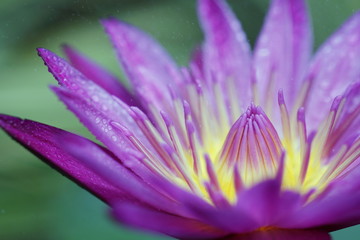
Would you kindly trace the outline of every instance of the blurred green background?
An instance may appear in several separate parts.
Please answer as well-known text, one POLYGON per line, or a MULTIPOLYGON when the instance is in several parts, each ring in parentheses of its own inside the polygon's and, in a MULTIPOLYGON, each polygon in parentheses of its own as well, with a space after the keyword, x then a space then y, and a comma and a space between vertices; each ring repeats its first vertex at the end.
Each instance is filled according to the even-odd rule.
MULTIPOLYGON (((0 112, 36 120, 90 137, 88 133, 46 87, 56 83, 35 52, 35 47, 44 47, 61 54, 60 45, 67 42, 105 66, 116 74, 122 76, 114 54, 98 20, 105 17, 114 16, 138 26, 156 37, 169 51, 179 64, 185 65, 192 50, 202 39, 196 15, 195 1, 191 0, 55 0, 0 0, 0 112)), ((0 131, 0 239, 21 240, 35 239, 39 240, 120 239, 170 239, 155 235, 141 233, 116 225, 108 219, 108 209, 103 203, 41 162, 0 131)), ((360 8, 360 0, 317 0, 309 2, 315 34, 315 49, 349 16, 360 8)), ((268 0, 229 0, 231 5, 240 19, 252 45, 260 29, 268 4, 268 0)), ((353 227, 333 233, 334 239, 356 239, 360 234, 360 227, 353 227)))

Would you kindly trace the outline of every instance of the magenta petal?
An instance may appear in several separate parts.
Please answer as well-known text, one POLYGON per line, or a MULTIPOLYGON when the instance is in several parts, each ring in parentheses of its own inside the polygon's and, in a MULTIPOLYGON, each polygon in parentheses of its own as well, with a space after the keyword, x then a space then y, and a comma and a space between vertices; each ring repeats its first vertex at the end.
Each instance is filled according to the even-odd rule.
POLYGON ((281 228, 281 222, 294 212, 298 210, 301 206, 302 202, 302 198, 300 194, 290 191, 284 191, 280 193, 278 201, 276 205, 275 206, 276 208, 274 212, 274 216, 272 218, 273 225, 281 228))
POLYGON ((253 231, 261 226, 255 222, 247 212, 242 209, 231 206, 220 208, 210 205, 199 198, 193 195, 189 194, 184 194, 180 197, 177 193, 176 197, 181 200, 182 203, 189 212, 200 221, 210 225, 224 230, 229 232, 236 233, 240 233, 253 231))
MULTIPOLYGON (((119 189, 110 184, 80 161, 67 153, 59 143, 58 140, 63 138, 70 139, 75 143, 82 142, 87 143, 85 144, 97 146, 90 141, 69 132, 40 123, 27 120, 23 120, 15 117, 4 115, 0 115, 0 125, 11 137, 44 161, 69 177, 81 186, 84 187, 106 202, 111 202, 115 200, 128 199, 133 199, 125 194, 119 189)), ((98 146, 100 152, 101 151, 106 152, 106 150, 98 146)), ((93 152, 88 152, 85 154, 96 154, 93 152)))
MULTIPOLYGON (((257 84, 259 91, 260 103, 267 107, 269 101, 273 101, 269 108, 277 108, 276 97, 279 89, 284 89, 285 98, 291 107, 293 105, 297 92, 302 81, 306 70, 311 52, 312 42, 312 37, 310 23, 305 1, 303 0, 273 0, 263 28, 255 48, 254 59, 254 65, 257 84)), ((267 112, 270 109, 266 108, 267 112)))
POLYGON ((184 239, 212 239, 221 237, 227 234, 223 231, 205 224, 198 221, 169 214, 152 209, 150 209, 129 203, 122 203, 114 206, 113 214, 117 220, 124 224, 137 228, 158 232, 177 238, 184 239))
POLYGON ((312 230, 294 230, 276 229, 272 229, 274 230, 262 231, 257 231, 252 233, 244 234, 239 235, 226 238, 222 238, 222 240, 331 240, 331 236, 328 233, 324 231, 312 230))
POLYGON ((242 192, 238 197, 237 206, 242 209, 246 211, 258 222, 260 226, 265 226, 270 225, 278 207, 278 200, 280 192, 280 182, 275 180, 267 180, 269 181, 262 182, 249 189, 242 192))
POLYGON ((261 226, 271 226, 275 223, 278 218, 282 217, 283 213, 280 213, 282 207, 287 207, 287 211, 291 212, 294 205, 296 205, 297 198, 295 196, 294 199, 290 198, 290 202, 286 200, 287 195, 282 197, 286 199, 282 199, 280 189, 281 183, 277 180, 267 180, 256 185, 247 190, 243 191, 238 197, 237 208, 241 209, 250 216, 261 226), (285 205, 280 207, 280 204, 285 205))
POLYGON ((121 83, 117 78, 102 67, 91 60, 79 52, 67 45, 62 48, 73 66, 81 72, 89 79, 95 82, 109 93, 116 96, 124 102, 129 105, 138 106, 138 104, 134 98, 134 97, 125 86, 121 84, 121 83))
POLYGON ((181 84, 182 80, 176 65, 163 48, 154 40, 150 36, 134 27, 114 19, 107 19, 102 21, 106 31, 116 50, 120 60, 139 97, 147 104, 149 103, 154 104, 162 110, 162 104, 171 99, 169 92, 169 87, 176 90, 176 84, 181 84))
POLYGON ((244 191, 239 194, 237 203, 236 208, 242 211, 249 216, 261 227, 267 226, 271 226, 282 227, 278 224, 284 219, 285 219, 294 212, 300 207, 301 199, 300 195, 294 192, 288 191, 280 191, 281 183, 278 179, 270 179, 262 182, 244 191))
POLYGON ((242 211, 234 207, 230 207, 222 209, 218 209, 214 207, 210 208, 205 208, 201 206, 189 203, 185 204, 190 209, 191 213, 195 216, 200 220, 206 223, 215 227, 223 229, 226 231, 234 233, 239 233, 250 232, 255 230, 260 227, 246 211, 242 211))
POLYGON ((348 85, 354 81, 357 81, 360 74, 360 12, 358 12, 353 16, 336 32, 321 46, 314 59, 311 66, 308 78, 308 82, 311 86, 309 96, 306 100, 308 116, 310 128, 316 128, 320 122, 325 117, 333 99, 344 92, 348 85), (328 108, 323 106, 329 106, 328 108))
POLYGON ((234 80, 240 97, 241 106, 245 107, 250 103, 251 97, 250 77, 251 67, 251 59, 250 48, 245 35, 243 32, 240 24, 231 10, 227 5, 225 1, 205 0, 200 0, 198 3, 198 10, 201 24, 205 34, 205 42, 203 48, 204 66, 204 70, 207 75, 207 81, 209 81, 211 76, 215 76, 221 81, 234 80))

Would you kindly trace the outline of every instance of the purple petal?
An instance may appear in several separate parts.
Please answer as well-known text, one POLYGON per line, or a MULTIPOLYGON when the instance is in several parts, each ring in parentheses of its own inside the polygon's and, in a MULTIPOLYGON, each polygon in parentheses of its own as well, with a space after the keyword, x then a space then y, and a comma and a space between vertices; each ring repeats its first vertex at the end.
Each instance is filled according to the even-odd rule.
POLYGON ((113 213, 116 219, 122 223, 133 227, 162 233, 176 238, 185 239, 212 239, 224 236, 226 233, 218 229, 207 225, 198 221, 186 218, 179 217, 151 209, 145 208, 134 204, 127 203, 116 205, 113 210, 113 213))
POLYGON ((311 85, 309 92, 309 96, 306 100, 310 129, 316 128, 321 120, 324 118, 327 113, 328 108, 323 106, 330 106, 333 99, 344 92, 348 85, 354 81, 357 81, 360 74, 360 12, 357 12, 354 16, 349 19, 343 26, 326 41, 317 53, 312 63, 309 74, 307 84, 311 85))
POLYGON ((234 81, 240 96, 241 106, 245 107, 250 103, 251 99, 250 74, 251 70, 250 49, 249 45, 243 32, 240 24, 231 10, 227 5, 225 1, 205 0, 200 0, 198 3, 198 10, 201 24, 205 34, 205 42, 203 50, 204 60, 204 66, 207 77, 206 81, 210 81, 211 76, 216 76, 219 81, 235 80, 234 81))
POLYGON ((300 200, 300 196, 298 194, 291 192, 280 192, 281 183, 281 179, 275 179, 273 180, 267 180, 256 185, 247 190, 243 191, 238 197, 237 208, 241 209, 247 214, 251 217, 261 226, 276 226, 277 222, 286 217, 294 211, 299 207, 300 200))
MULTIPOLYGON (((42 159, 46 163, 52 166, 69 177, 81 186, 84 187, 106 202, 110 202, 115 200, 129 199, 129 197, 113 185, 107 182, 84 164, 73 157, 63 150, 63 146, 57 141, 60 139, 71 139, 72 142, 77 143, 81 141, 88 145, 92 145, 97 147, 99 151, 106 152, 105 150, 90 141, 71 133, 46 125, 28 120, 23 120, 15 117, 4 115, 0 115, 0 126, 15 140, 21 144, 30 151, 42 159)), ((88 152, 85 154, 97 154, 93 151, 92 152, 88 152)))
POLYGON ((126 88, 117 78, 102 67, 86 57, 79 52, 67 45, 62 48, 69 60, 74 67, 84 74, 85 77, 93 81, 109 93, 117 97, 127 104, 134 106, 138 106, 138 104, 131 93, 126 88))
POLYGON ((322 196, 315 199, 302 208, 300 208, 283 220, 280 226, 284 228, 319 228, 333 231, 345 227, 360 223, 360 185, 358 181, 360 174, 360 168, 356 167, 348 176, 334 181, 329 191, 322 196))
POLYGON ((326 199, 322 201, 315 201, 309 204, 300 211, 293 215, 293 216, 280 225, 285 228, 316 228, 314 227, 325 229, 337 230, 343 227, 347 227, 352 225, 360 223, 360 212, 359 208, 360 200, 360 193, 353 192, 351 193, 331 197, 326 199))
POLYGON ((239 233, 250 232, 255 230, 260 227, 251 217, 247 212, 231 207, 222 209, 218 209, 213 207, 206 208, 202 208, 201 205, 187 202, 185 206, 189 207, 190 212, 200 220, 212 226, 223 229, 223 230, 234 233, 239 233))
POLYGON ((250 232, 260 227, 260 225, 255 222, 247 212, 242 209, 231 206, 220 208, 215 207, 207 203, 202 199, 192 194, 179 191, 173 194, 178 199, 179 199, 190 214, 200 221, 212 226, 222 229, 229 232, 236 233, 250 232))
MULTIPOLYGON (((66 88, 79 97, 73 97, 75 98, 84 99, 78 101, 85 101, 104 116, 106 116, 106 119, 119 122, 125 126, 134 133, 136 137, 142 141, 146 146, 151 147, 147 140, 129 113, 129 108, 126 104, 121 102, 121 100, 117 100, 103 89, 93 82, 89 80, 82 74, 74 68, 63 59, 59 57, 55 54, 48 50, 40 48, 38 51, 44 62, 48 66, 49 70, 58 81, 60 85, 66 88)), ((84 114, 85 109, 82 109, 80 113, 85 119, 86 117, 84 114)), ((90 119, 94 122, 93 123, 99 120, 99 118, 90 119)))
POLYGON ((276 229, 270 229, 272 230, 264 231, 258 231, 251 233, 238 235, 236 236, 226 238, 222 238, 222 240, 290 240, 288 239, 295 240, 331 240, 331 236, 325 231, 313 230, 296 230, 276 229))
POLYGON ((310 23, 305 0, 273 0, 263 28, 255 48, 254 65, 257 84, 259 91, 260 103, 267 107, 266 109, 267 113, 276 107, 276 97, 279 89, 283 89, 285 97, 292 107, 300 84, 302 82, 311 52, 312 42, 312 37, 310 23))
POLYGON ((132 83, 139 98, 143 100, 145 104, 153 104, 161 109, 163 108, 162 104, 171 99, 169 92, 169 87, 176 90, 176 85, 181 84, 182 80, 176 65, 163 48, 154 40, 150 36, 134 27, 114 19, 107 19, 102 21, 103 25, 113 44, 124 69, 132 83))

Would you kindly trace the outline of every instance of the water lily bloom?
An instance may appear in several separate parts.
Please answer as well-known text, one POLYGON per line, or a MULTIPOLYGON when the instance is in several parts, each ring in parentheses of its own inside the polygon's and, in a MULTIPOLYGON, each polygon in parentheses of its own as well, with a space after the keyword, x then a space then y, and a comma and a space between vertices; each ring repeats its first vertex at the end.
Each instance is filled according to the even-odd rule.
POLYGON ((360 223, 360 131, 360 12, 354 15, 320 47, 315 56, 311 58, 312 42, 311 26, 305 0, 273 0, 263 28, 252 53, 240 24, 224 0, 198 0, 199 21, 205 34, 204 43, 194 51, 193 58, 187 67, 179 68, 161 46, 147 34, 130 25, 112 18, 102 21, 130 83, 130 87, 125 87, 111 74, 68 45, 64 49, 69 62, 43 48, 38 49, 38 53, 61 86, 50 88, 103 145, 99 145, 80 136, 43 124, 6 115, 0 116, 0 125, 11 137, 108 204, 115 219, 121 223, 137 228, 158 232, 182 239, 210 239, 245 233, 272 231, 276 229, 317 229, 323 231, 332 231, 360 223))

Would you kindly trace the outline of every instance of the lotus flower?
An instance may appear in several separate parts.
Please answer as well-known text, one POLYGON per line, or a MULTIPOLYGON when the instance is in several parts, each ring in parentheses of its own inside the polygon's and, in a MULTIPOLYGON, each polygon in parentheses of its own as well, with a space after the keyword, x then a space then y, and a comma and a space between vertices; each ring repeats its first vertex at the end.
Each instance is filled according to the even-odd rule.
POLYGON ((252 232, 260 233, 277 229, 317 229, 323 231, 332 231, 360 223, 360 137, 360 12, 356 13, 323 45, 311 60, 312 38, 308 12, 304 0, 273 0, 263 28, 252 54, 240 24, 224 0, 198 0, 198 8, 201 25, 205 33, 205 42, 196 50, 188 67, 179 68, 164 50, 151 37, 134 27, 114 19, 107 19, 102 21, 131 84, 130 88, 124 87, 115 77, 69 46, 64 49, 70 63, 46 49, 39 48, 38 53, 61 86, 51 88, 58 97, 104 145, 99 145, 80 136, 43 124, 1 114, 0 125, 11 137, 108 204, 115 219, 121 223, 137 228, 158 232, 182 239, 210 239, 252 232))

